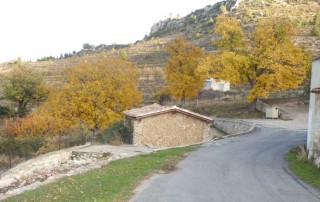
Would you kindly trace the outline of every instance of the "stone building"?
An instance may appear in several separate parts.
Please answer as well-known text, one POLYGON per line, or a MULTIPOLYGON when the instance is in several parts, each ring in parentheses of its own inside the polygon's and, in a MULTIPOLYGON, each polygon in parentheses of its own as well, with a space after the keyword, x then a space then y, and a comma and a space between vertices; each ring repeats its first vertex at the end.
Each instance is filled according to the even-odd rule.
POLYGON ((133 145, 149 145, 163 147, 167 147, 187 145, 197 143, 211 139, 210 127, 212 122, 211 118, 187 110, 174 106, 170 107, 154 104, 143 107, 129 110, 123 112, 124 116, 124 125, 133 129, 133 145))
POLYGON ((206 90, 210 90, 208 89, 223 91, 223 92, 231 90, 230 89, 230 82, 229 82, 222 80, 218 81, 212 78, 205 80, 205 84, 204 89, 206 90))
POLYGON ((320 164, 320 97, 320 59, 315 59, 312 64, 311 83, 310 89, 312 89, 311 92, 310 97, 309 108, 308 127, 308 131, 307 148, 309 152, 309 159, 313 160, 317 165, 319 168, 320 164))

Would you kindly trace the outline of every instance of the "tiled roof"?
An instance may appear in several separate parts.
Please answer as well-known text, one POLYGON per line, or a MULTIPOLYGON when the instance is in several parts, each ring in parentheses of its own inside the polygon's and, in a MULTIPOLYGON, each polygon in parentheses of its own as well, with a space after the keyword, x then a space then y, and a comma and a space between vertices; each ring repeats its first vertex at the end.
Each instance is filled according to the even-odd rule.
POLYGON ((312 88, 311 93, 320 94, 320 87, 318 87, 313 89, 312 88))
POLYGON ((149 105, 142 107, 129 110, 123 112, 124 115, 128 116, 133 118, 140 119, 147 117, 170 112, 176 112, 184 114, 201 120, 207 122, 212 122, 212 118, 192 112, 188 110, 180 108, 176 106, 168 107, 169 106, 164 106, 154 103, 156 104, 149 105))

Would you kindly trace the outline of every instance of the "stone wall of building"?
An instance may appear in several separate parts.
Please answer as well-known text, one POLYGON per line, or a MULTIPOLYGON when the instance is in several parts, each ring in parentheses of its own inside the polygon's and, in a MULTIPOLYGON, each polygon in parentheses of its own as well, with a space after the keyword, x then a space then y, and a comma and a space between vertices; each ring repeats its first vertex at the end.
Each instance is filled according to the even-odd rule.
POLYGON ((230 135, 235 135, 240 134, 247 133, 251 131, 255 128, 255 125, 252 123, 241 120, 231 119, 225 119, 215 118, 213 121, 213 126, 217 128, 230 135))
POLYGON ((144 118, 140 121, 134 121, 137 122, 134 126, 134 144, 139 145, 148 145, 164 147, 169 147, 185 145, 193 144, 198 143, 210 138, 210 125, 200 120, 180 113, 173 113, 169 113, 161 114, 154 116, 144 118))
POLYGON ((212 123, 206 123, 205 125, 204 123, 203 134, 203 141, 208 141, 212 139, 213 137, 213 135, 211 131, 211 127, 212 123))
POLYGON ((133 145, 142 145, 140 137, 142 136, 142 121, 140 120, 132 120, 133 130, 133 145))

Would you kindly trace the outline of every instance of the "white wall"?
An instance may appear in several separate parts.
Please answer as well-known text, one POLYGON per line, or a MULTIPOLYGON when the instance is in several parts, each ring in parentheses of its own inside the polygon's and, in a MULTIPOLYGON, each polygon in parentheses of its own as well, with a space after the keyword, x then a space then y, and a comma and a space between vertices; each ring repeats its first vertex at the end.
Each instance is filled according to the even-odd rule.
MULTIPOLYGON (((312 92, 310 96, 309 109, 308 128, 308 132, 307 147, 308 149, 312 149, 313 136, 315 117, 315 94, 313 93, 312 92)), ((318 60, 313 61, 312 66, 311 82, 311 86, 310 90, 311 90, 317 87, 320 87, 320 59, 316 59, 318 60)))
POLYGON ((230 82, 222 81, 224 80, 217 81, 214 79, 210 78, 205 81, 205 84, 204 89, 209 90, 209 89, 223 91, 229 91, 230 89, 230 82))

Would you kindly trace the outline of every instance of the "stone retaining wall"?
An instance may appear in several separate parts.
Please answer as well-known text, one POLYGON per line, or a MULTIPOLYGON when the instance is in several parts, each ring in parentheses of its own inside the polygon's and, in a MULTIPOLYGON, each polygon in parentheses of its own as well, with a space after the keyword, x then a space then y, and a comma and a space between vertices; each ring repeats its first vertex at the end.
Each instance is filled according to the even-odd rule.
POLYGON ((103 159, 111 157, 113 155, 109 152, 104 153, 96 152, 86 152, 72 151, 71 158, 71 160, 79 160, 96 159, 103 159))
POLYGON ((229 135, 236 135, 250 132, 255 128, 255 124, 241 120, 233 119, 227 119, 215 118, 213 121, 213 126, 228 134, 229 135))
POLYGON ((79 146, 57 151, 51 152, 34 158, 22 163, 11 169, 5 172, 0 175, 0 194, 6 192, 12 188, 19 187, 34 183, 36 180, 41 182, 54 175, 58 173, 62 173, 74 168, 90 163, 89 161, 81 161, 79 160, 75 161, 71 161, 72 151, 83 147, 85 146, 79 146))

